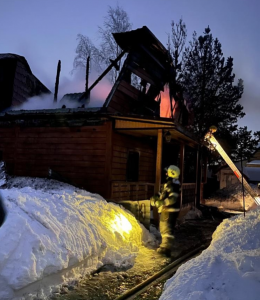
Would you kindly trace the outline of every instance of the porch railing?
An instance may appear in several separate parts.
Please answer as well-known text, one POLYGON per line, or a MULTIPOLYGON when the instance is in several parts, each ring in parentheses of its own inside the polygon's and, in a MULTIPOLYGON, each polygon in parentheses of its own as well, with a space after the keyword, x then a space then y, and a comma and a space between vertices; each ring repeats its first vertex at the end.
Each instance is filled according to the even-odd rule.
POLYGON ((112 181, 111 192, 111 197, 112 199, 117 201, 124 200, 143 200, 150 199, 154 194, 154 188, 155 184, 151 183, 141 182, 130 182, 114 181, 113 183, 112 181))
POLYGON ((196 195, 196 183, 183 183, 182 186, 182 206, 189 204, 195 205, 196 195))
MULTIPOLYGON (((154 190, 155 184, 151 183, 141 182, 133 182, 113 181, 111 188, 111 199, 115 201, 130 200, 134 201, 139 200, 147 200, 151 198, 154 194, 154 190)), ((182 206, 189 204, 195 205, 196 193, 196 183, 182 183, 182 206)))

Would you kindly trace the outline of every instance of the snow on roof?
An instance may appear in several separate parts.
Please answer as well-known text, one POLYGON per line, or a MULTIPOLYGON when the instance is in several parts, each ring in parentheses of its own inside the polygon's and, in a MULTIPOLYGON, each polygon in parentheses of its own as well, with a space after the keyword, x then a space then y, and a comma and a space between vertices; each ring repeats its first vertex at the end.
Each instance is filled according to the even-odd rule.
POLYGON ((248 161, 247 165, 260 165, 260 160, 254 160, 249 162, 248 161))
POLYGON ((260 168, 249 167, 245 167, 243 170, 244 174, 247 176, 250 181, 255 182, 260 182, 260 168))
POLYGON ((98 268, 104 264, 113 264, 117 266, 125 266, 132 265, 139 248, 143 242, 153 242, 153 237, 143 226, 138 223, 133 215, 118 205, 106 201, 100 196, 54 180, 34 178, 17 178, 9 181, 5 189, 1 190, 8 213, 6 220, 0 230, 0 300, 29 299, 44 299, 56 289, 62 283, 74 280, 98 268))
POLYGON ((174 276, 166 282, 163 293, 160 298, 160 300, 237 300, 243 300, 247 299, 254 300, 259 300, 260 288, 259 282, 260 276, 260 240, 259 236, 260 224, 260 207, 246 214, 246 218, 242 215, 224 220, 213 234, 213 239, 209 248, 203 251, 201 255, 189 261, 180 267, 174 276))

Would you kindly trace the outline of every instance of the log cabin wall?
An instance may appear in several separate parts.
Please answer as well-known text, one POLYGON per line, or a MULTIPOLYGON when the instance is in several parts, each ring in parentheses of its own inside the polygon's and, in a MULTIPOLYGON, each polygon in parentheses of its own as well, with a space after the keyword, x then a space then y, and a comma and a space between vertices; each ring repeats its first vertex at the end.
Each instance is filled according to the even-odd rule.
POLYGON ((139 93, 140 93, 136 88, 132 86, 127 82, 123 80, 118 84, 118 88, 114 91, 113 97, 107 109, 108 112, 115 113, 119 112, 124 113, 128 113, 133 110, 134 105, 135 105, 139 98, 139 93))
POLYGON ((7 172, 11 175, 20 176, 43 177, 47 178, 50 169, 65 179, 70 183, 79 187, 82 187, 91 192, 100 194, 105 197, 107 196, 108 177, 107 174, 109 168, 106 164, 109 155, 108 146, 110 146, 111 130, 111 122, 107 122, 102 125, 94 126, 66 127, 24 127, 16 126, 8 128, 0 128, 0 150, 2 153, 2 157, 6 164, 7 172))
POLYGON ((113 132, 112 139, 112 160, 111 181, 112 187, 111 198, 114 200, 143 200, 151 197, 154 193, 155 174, 156 166, 156 145, 151 141, 145 141, 144 139, 121 134, 113 132), (127 181, 127 160, 130 151, 137 152, 139 153, 139 165, 138 180, 135 182, 127 181))

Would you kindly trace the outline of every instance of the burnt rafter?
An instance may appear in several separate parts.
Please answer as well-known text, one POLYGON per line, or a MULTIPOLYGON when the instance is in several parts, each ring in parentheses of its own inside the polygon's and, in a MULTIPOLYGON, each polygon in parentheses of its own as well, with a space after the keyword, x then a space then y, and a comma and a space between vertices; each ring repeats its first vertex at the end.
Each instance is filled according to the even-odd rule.
POLYGON ((110 59, 111 63, 107 68, 96 80, 88 89, 88 90, 83 93, 83 95, 78 99, 81 100, 87 97, 90 92, 99 82, 114 66, 117 70, 118 68, 117 62, 125 55, 125 51, 122 51, 115 60, 110 59))
POLYGON ((165 84, 170 82, 170 75, 173 70, 171 58, 167 50, 146 26, 129 32, 117 33, 113 34, 114 37, 117 43, 124 52, 128 54, 117 80, 105 102, 103 107, 107 108, 108 112, 131 113, 143 115, 158 116, 160 115, 160 92, 164 90, 165 84))

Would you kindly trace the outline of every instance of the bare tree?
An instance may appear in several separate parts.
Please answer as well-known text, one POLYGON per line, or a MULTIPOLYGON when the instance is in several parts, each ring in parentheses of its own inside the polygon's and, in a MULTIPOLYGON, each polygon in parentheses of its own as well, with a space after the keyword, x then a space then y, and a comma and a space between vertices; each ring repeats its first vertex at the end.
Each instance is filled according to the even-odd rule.
POLYGON ((79 68, 86 68, 87 60, 89 56, 91 59, 91 67, 95 66, 95 68, 99 68, 99 51, 88 37, 81 34, 77 35, 78 44, 76 50, 76 55, 74 59, 72 72, 79 68))
POLYGON ((171 62, 171 67, 169 71, 168 80, 169 91, 171 110, 171 115, 173 118, 173 111, 176 107, 176 103, 178 103, 179 109, 179 116, 176 115, 177 120, 180 121, 181 116, 184 105, 184 101, 181 87, 179 83, 179 80, 182 75, 182 62, 181 64, 182 56, 181 58, 185 45, 187 36, 187 32, 186 25, 181 18, 177 24, 173 20, 171 23, 171 34, 168 35, 168 50, 171 62), (173 101, 172 103, 173 97, 175 101, 173 107, 173 101))
MULTIPOLYGON (((107 66, 111 63, 110 59, 115 59, 121 52, 121 50, 113 38, 112 33, 126 32, 132 29, 132 25, 129 21, 129 17, 125 10, 117 4, 115 8, 114 8, 109 5, 107 15, 104 19, 103 27, 99 27, 99 32, 101 40, 100 49, 102 49, 101 58, 102 62, 107 66)), ((110 73, 110 78, 111 82, 115 82, 122 65, 123 58, 118 62, 119 70, 113 69, 110 73)))
POLYGON ((181 61, 181 56, 185 46, 187 36, 187 32, 186 25, 181 18, 178 23, 173 22, 172 20, 171 27, 171 34, 168 35, 168 50, 173 60, 173 64, 176 71, 175 77, 176 76, 175 80, 178 81, 178 76, 181 72, 181 66, 182 68, 181 61))
MULTIPOLYGON (((104 18, 103 27, 99 27, 99 32, 101 43, 97 48, 88 37, 78 33, 77 40, 79 41, 76 50, 76 56, 74 60, 73 66, 73 70, 82 67, 86 68, 86 62, 89 55, 91 59, 91 67, 96 69, 98 72, 102 71, 111 64, 111 60, 116 59, 121 52, 121 51, 114 39, 112 33, 124 32, 128 31, 132 29, 132 25, 129 21, 128 14, 117 4, 115 8, 109 6, 107 14, 104 18)), ((119 70, 113 69, 109 72, 109 76, 112 83, 114 83, 116 79, 121 68, 124 57, 118 63, 119 70)))

